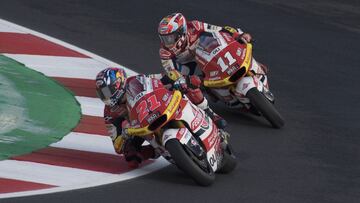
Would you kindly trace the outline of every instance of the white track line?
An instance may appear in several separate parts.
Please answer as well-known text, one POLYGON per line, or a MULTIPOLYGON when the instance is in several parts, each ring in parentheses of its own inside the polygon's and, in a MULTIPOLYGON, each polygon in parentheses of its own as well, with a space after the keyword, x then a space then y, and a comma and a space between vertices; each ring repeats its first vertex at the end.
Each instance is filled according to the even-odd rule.
POLYGON ((107 176, 112 176, 112 174, 101 172, 87 170, 67 167, 51 165, 25 161, 10 160, 0 161, 0 177, 19 180, 51 185, 58 186, 84 185, 94 182, 107 176))
POLYGON ((106 136, 97 135, 82 133, 71 132, 61 140, 59 142, 51 144, 50 146, 55 147, 70 149, 85 151, 93 152, 110 154, 117 155, 117 154, 114 150, 111 139, 110 137, 106 136))
POLYGON ((98 72, 108 67, 108 65, 97 61, 91 58, 68 57, 58 56, 31 55, 23 54, 4 54, 4 55, 17 61, 23 64, 28 67, 44 74, 47 76, 52 77, 78 78, 95 80, 95 78, 98 72))
POLYGON ((132 171, 116 175, 113 174, 102 177, 97 180, 93 181, 92 182, 88 181, 88 184, 68 186, 40 190, 34 191, 23 192, 19 192, 4 194, 0 194, 0 198, 5 198, 25 196, 44 194, 59 192, 67 191, 72 190, 86 188, 94 187, 107 184, 128 180, 133 178, 136 177, 142 176, 152 172, 160 169, 170 164, 165 159, 161 158, 158 158, 160 159, 156 160, 156 164, 150 164, 146 166, 139 169, 132 170, 132 171))
POLYGON ((99 117, 103 117, 104 113, 104 104, 101 100, 97 98, 85 97, 79 96, 75 96, 76 100, 80 103, 81 107, 82 114, 85 115, 95 116, 99 117))
POLYGON ((15 33, 27 33, 25 32, 15 28, 13 26, 6 24, 2 24, 0 21, 0 32, 15 33))

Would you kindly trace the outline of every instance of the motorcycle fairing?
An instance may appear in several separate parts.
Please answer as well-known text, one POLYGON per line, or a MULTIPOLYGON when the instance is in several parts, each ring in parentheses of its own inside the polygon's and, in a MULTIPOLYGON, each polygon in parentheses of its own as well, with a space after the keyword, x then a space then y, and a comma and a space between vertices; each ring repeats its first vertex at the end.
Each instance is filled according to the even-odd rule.
MULTIPOLYGON (((180 117, 177 117, 176 120, 180 120, 187 123, 187 126, 189 126, 188 132, 197 137, 201 139, 206 151, 206 155, 209 162, 211 166, 214 171, 220 166, 222 158, 222 153, 220 145, 221 140, 220 138, 218 129, 210 118, 206 115, 204 111, 198 108, 189 101, 182 110, 183 112, 180 117)), ((186 133, 180 133, 180 129, 178 134, 183 134, 181 139, 185 139, 183 137, 186 137, 186 133)), ((190 141, 186 138, 185 141, 190 141)))
POLYGON ((227 33, 219 32, 200 36, 200 42, 198 48, 195 50, 196 54, 196 59, 203 73, 205 74, 204 79, 204 86, 209 87, 223 87, 231 85, 235 83, 242 77, 246 74, 251 65, 252 51, 252 46, 250 43, 246 44, 240 44, 235 40, 227 33))
POLYGON ((253 88, 257 88, 260 92, 264 92, 269 91, 269 88, 267 76, 259 65, 253 57, 252 61, 252 65, 249 72, 248 76, 243 77, 236 85, 235 90, 235 94, 240 97, 238 97, 239 100, 244 103, 249 103, 250 101, 245 97, 248 91, 253 88))

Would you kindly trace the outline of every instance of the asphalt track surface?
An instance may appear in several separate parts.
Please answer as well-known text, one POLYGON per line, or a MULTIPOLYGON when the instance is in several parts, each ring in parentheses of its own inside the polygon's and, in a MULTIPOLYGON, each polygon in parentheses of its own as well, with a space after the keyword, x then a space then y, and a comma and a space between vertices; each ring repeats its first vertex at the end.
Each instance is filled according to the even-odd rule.
MULTIPOLYGON (((276 106, 286 120, 286 126, 279 130, 272 129, 265 120, 245 114, 233 112, 218 105, 214 108, 228 120, 233 145, 238 155, 238 166, 232 174, 217 176, 215 184, 206 188, 197 186, 189 178, 172 166, 167 167, 152 174, 132 180, 94 188, 45 195, 2 200, 0 202, 178 202, 351 202, 360 202, 360 140, 359 136, 360 68, 360 33, 351 28, 351 23, 356 24, 360 21, 347 22, 345 26, 334 25, 326 16, 320 16, 309 11, 268 3, 231 0, 227 1, 182 1, 178 3, 170 1, 137 2, 133 1, 45 1, 10 0, 1 2, 0 17, 60 39, 95 53, 126 66, 138 72, 152 73, 161 71, 158 55, 158 46, 159 42, 156 32, 157 24, 163 15, 176 11, 181 11, 190 19, 197 19, 220 25, 229 25, 238 26, 251 33, 256 40, 255 49, 255 57, 270 67, 270 85, 277 99, 276 106)), ((351 6, 358 6, 357 1, 345 1, 351 6)), ((340 15, 345 17, 353 13, 345 12, 340 15)), ((321 8, 322 1, 316 1, 321 8)), ((350 19, 359 19, 358 15, 350 19)))

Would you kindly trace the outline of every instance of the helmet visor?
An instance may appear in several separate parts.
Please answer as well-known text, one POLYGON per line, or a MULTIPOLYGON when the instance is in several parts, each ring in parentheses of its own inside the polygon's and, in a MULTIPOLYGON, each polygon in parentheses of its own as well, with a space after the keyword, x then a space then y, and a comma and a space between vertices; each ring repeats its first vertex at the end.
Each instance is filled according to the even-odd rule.
POLYGON ((181 36, 182 35, 178 32, 174 32, 166 35, 160 35, 160 38, 162 42, 163 42, 166 47, 170 47, 174 45, 175 45, 175 44, 181 36))
POLYGON ((110 90, 112 89, 108 86, 104 86, 106 87, 98 88, 97 89, 97 94, 100 99, 107 105, 110 105, 111 101, 110 100, 112 96, 115 91, 116 90, 110 90))

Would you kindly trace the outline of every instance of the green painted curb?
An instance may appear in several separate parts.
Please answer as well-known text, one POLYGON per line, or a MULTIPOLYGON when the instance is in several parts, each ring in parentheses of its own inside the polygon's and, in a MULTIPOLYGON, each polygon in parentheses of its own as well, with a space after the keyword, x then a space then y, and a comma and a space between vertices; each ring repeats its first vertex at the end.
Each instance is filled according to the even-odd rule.
POLYGON ((76 126, 80 119, 81 113, 80 107, 71 92, 70 92, 53 80, 40 73, 26 67, 24 65, 2 55, 0 55, 0 160, 14 156, 28 153, 45 147, 59 140, 66 135, 76 126))

